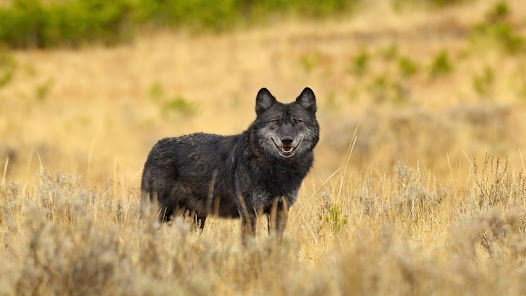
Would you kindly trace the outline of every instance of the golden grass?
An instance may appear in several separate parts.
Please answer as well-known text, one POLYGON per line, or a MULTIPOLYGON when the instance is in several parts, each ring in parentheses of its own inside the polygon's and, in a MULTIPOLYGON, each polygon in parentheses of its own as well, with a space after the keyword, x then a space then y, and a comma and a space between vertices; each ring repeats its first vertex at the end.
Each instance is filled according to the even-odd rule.
MULTIPOLYGON (((0 89, 0 263, 0 294, 294 294, 495 295, 521 295, 525 293, 526 180, 524 174, 526 77, 523 54, 509 54, 490 44, 473 42, 469 38, 472 27, 481 22, 494 1, 479 1, 445 10, 393 12, 387 5, 365 8, 361 16, 316 24, 291 20, 269 27, 217 35, 189 36, 183 32, 153 32, 128 45, 107 48, 97 46, 79 50, 21 51, 11 53, 17 64, 13 80, 0 89), (186 220, 158 226, 139 218, 139 188, 141 169, 150 148, 159 138, 200 131, 228 134, 242 132, 254 118, 254 97, 259 88, 267 86, 280 101, 292 101, 306 85, 317 93, 321 138, 314 168, 302 186, 298 203, 292 207, 283 246, 266 236, 263 222, 258 225, 258 237, 246 248, 240 248, 238 221, 211 219, 201 236, 191 231, 186 220), (442 50, 448 51, 453 70, 444 76, 431 78, 428 70, 435 55, 442 50), (496 74, 486 93, 476 92, 473 80, 489 66, 496 74), (409 56, 419 67, 410 78, 400 75, 398 59, 409 56), (360 76, 349 70, 360 51, 369 55, 366 71, 360 76), (181 97, 193 107, 167 108, 167 103, 181 97), (347 164, 348 152, 355 130, 358 137, 347 164)), ((510 1, 512 23, 524 23, 524 9, 520 1, 510 1)), ((522 35, 524 27, 515 26, 522 35)))

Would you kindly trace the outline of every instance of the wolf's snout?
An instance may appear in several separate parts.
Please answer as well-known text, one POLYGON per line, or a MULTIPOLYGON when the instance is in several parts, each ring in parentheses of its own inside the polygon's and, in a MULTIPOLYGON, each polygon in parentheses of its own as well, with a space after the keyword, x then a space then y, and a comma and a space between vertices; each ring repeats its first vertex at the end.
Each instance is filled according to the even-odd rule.
POLYGON ((291 137, 283 137, 281 140, 281 141, 284 146, 288 146, 290 147, 293 141, 293 138, 291 137))

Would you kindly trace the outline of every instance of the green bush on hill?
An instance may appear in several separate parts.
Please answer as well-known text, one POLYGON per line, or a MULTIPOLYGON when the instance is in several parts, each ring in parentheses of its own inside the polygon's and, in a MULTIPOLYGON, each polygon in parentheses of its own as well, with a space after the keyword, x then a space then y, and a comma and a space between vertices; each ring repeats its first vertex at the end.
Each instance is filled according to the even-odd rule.
POLYGON ((132 26, 133 6, 131 2, 126 0, 109 1, 99 0, 56 2, 45 4, 39 0, 14 0, 11 6, 0 8, 0 42, 11 47, 46 47, 60 45, 77 46, 87 42, 100 41, 107 43, 114 43, 128 37, 132 26))
POLYGON ((15 48, 40 48, 58 46, 69 46, 76 47, 87 43, 96 42, 110 44, 129 40, 137 30, 147 27, 189 28, 193 30, 219 32, 235 28, 236 26, 261 22, 276 14, 297 15, 301 17, 322 17, 349 12, 359 0, 333 0, 312 2, 305 0, 264 0, 260 1, 248 0, 220 0, 216 1, 200 0, 114 0, 110 1, 100 0, 13 0, 9 5, 0 6, 0 44, 15 48))

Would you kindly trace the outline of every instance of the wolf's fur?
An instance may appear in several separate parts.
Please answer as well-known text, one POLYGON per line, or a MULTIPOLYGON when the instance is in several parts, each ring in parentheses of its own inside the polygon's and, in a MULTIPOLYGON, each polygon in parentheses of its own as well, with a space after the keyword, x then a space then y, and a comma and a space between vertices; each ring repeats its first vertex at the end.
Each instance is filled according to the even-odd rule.
POLYGON ((160 206, 161 220, 166 220, 179 209, 194 212, 202 230, 208 214, 215 214, 221 217, 242 218, 243 234, 254 231, 256 211, 260 209, 269 216, 269 229, 271 220, 276 222, 272 227, 280 233, 284 230, 288 208, 296 201, 300 184, 313 164, 313 149, 319 140, 319 126, 315 116, 316 110, 315 96, 310 88, 305 88, 294 103, 286 104, 278 102, 267 89, 263 88, 258 93, 256 99, 256 119, 247 130, 238 135, 224 136, 212 134, 199 133, 160 140, 152 149, 145 164, 142 178, 141 189, 151 199, 157 198, 160 206))

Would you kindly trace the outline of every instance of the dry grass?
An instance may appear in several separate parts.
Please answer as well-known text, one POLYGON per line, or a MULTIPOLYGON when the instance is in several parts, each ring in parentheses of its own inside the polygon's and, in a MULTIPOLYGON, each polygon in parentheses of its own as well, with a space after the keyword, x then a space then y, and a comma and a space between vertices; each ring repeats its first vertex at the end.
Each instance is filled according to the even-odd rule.
MULTIPOLYGON (((526 223, 525 124, 526 78, 523 53, 504 52, 492 43, 471 39, 472 27, 484 21, 494 1, 479 1, 441 11, 405 11, 396 13, 382 3, 351 19, 316 23, 283 22, 276 26, 220 35, 191 37, 184 33, 156 32, 131 44, 109 48, 95 47, 80 50, 26 51, 8 53, 16 62, 14 76, 0 91, 0 294, 207 294, 466 295, 525 295, 526 223), (265 85, 281 100, 290 101, 307 85, 318 95, 321 142, 317 148, 315 167, 302 186, 298 203, 293 206, 283 246, 266 236, 264 224, 258 225, 259 236, 246 248, 240 248, 238 221, 211 219, 202 235, 195 234, 185 221, 177 220, 171 225, 155 225, 147 218, 139 219, 139 180, 148 149, 161 137, 201 131, 229 134, 242 131, 253 120, 255 92, 265 85), (430 74, 434 57, 444 49, 448 54, 451 70, 437 76, 430 74), (400 70, 401 58, 409 58, 416 66, 415 71, 400 70), (347 158, 355 129, 358 135, 348 163, 347 158), (483 75, 488 67, 495 75, 483 75)), ((523 36, 524 8, 520 1, 510 1, 510 21, 523 36)))

